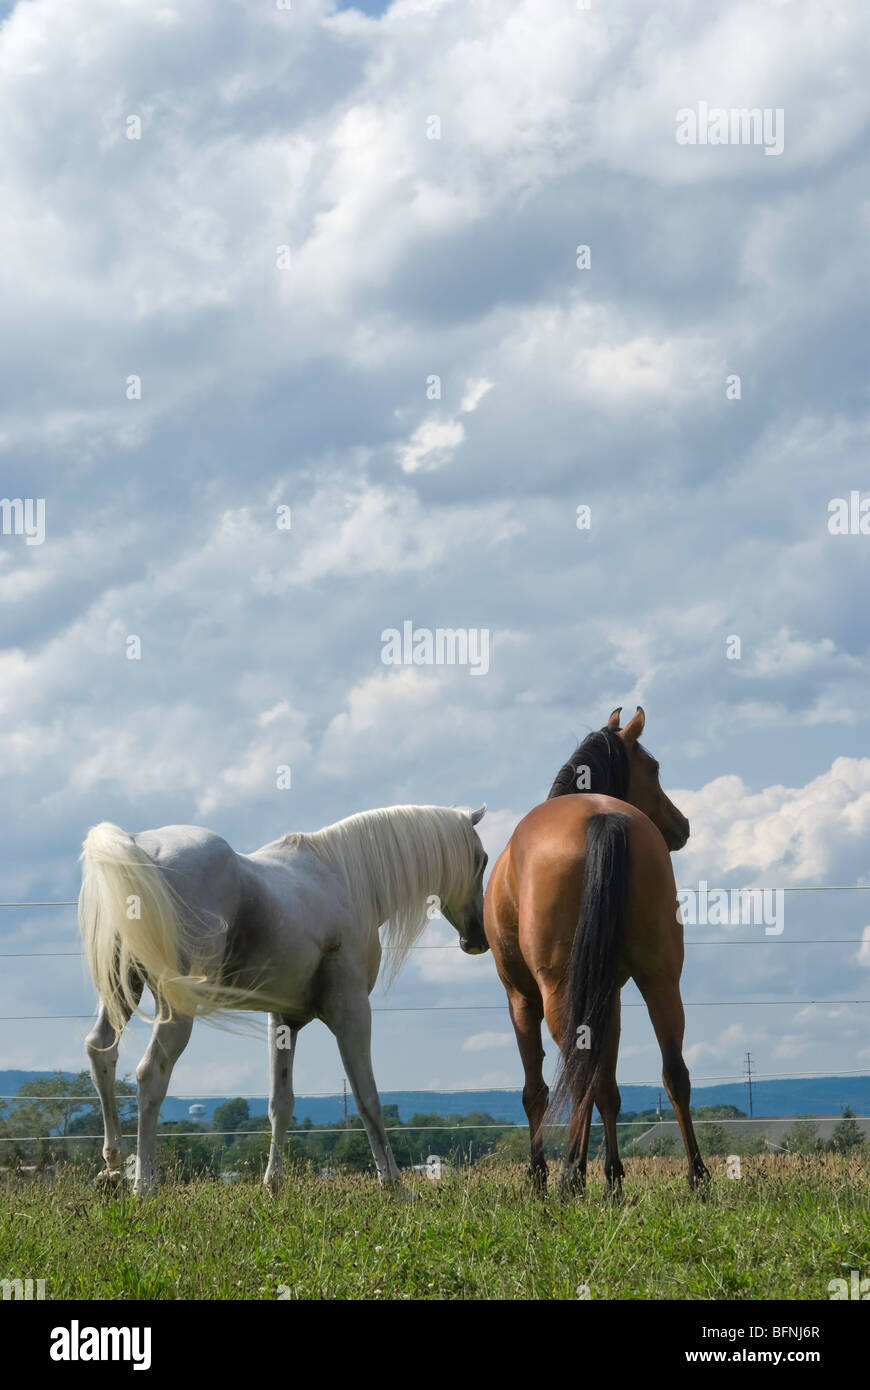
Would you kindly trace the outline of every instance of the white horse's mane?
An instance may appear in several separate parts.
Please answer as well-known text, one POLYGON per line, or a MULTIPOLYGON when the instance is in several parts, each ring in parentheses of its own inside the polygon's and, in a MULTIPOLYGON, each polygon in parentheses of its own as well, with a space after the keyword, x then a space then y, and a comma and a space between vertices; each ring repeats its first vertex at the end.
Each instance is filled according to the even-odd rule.
POLYGON ((471 893, 475 875, 474 837, 469 810, 431 806, 401 805, 358 813, 313 833, 294 833, 284 836, 282 842, 293 848, 308 848, 326 862, 343 869, 352 903, 358 905, 361 923, 387 926, 383 944, 391 951, 386 974, 390 982, 398 973, 412 945, 427 924, 427 900, 436 894, 442 902, 461 905, 471 893))

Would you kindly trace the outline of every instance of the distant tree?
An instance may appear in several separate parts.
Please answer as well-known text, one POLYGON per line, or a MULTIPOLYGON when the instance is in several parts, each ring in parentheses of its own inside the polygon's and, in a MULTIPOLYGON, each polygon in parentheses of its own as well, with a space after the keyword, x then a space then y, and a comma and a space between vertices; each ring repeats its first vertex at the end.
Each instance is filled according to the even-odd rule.
MULTIPOLYGON (((236 1137, 228 1136, 232 1148, 227 1152, 225 1147, 221 1149, 222 1166, 234 1170, 250 1172, 259 1175, 264 1173, 271 1142, 270 1123, 267 1115, 252 1117, 245 1127, 260 1132, 249 1134, 243 1134, 236 1137)), ((292 1138, 285 1141, 284 1154, 286 1161, 288 1154, 288 1149, 295 1142, 292 1138)), ((291 1120, 290 1128, 294 1128, 296 1124, 291 1120)))
POLYGON ((530 1156, 529 1130, 524 1126, 516 1126, 500 1133, 493 1149, 487 1157, 496 1162, 517 1162, 528 1163, 530 1156))
POLYGON ((735 1147, 730 1152, 736 1152, 742 1156, 748 1156, 764 1154, 769 1150, 763 1135, 753 1134, 745 1131, 740 1135, 736 1136, 734 1140, 735 1147))
MULTIPOLYGON (((21 1103, 13 1102, 12 1118, 25 1124, 24 1133, 48 1134, 53 1133, 65 1134, 75 1132, 73 1125, 78 1117, 95 1115, 100 1116, 98 1097, 89 1073, 83 1071, 72 1076, 58 1072, 48 1077, 39 1078, 24 1083, 19 1087, 18 1096, 22 1098, 21 1103), (93 1097, 93 1101, 73 1099, 80 1096, 93 1097)), ((117 1087, 118 1095, 129 1094, 132 1088, 120 1081, 117 1087)))
POLYGON ((730 1104, 691 1106, 690 1111, 693 1117, 699 1119, 731 1119, 746 1118, 745 1113, 735 1106, 730 1104))
POLYGON ((647 1155, 652 1156, 673 1156, 676 1152, 676 1143, 675 1138, 670 1134, 666 1133, 661 1136, 652 1142, 646 1150, 647 1155))
POLYGON ((850 1107, 846 1106, 842 1111, 843 1118, 835 1127, 832 1134, 829 1147, 832 1152, 842 1154, 859 1150, 864 1146, 864 1135, 850 1107))
MULTIPOLYGON (((466 1114, 456 1114, 448 1117, 446 1138, 448 1142, 441 1148, 434 1146, 428 1152, 439 1153, 453 1163, 474 1164, 485 1155, 493 1151, 501 1134, 507 1132, 503 1127, 507 1122, 502 1118, 495 1117, 485 1112, 473 1112, 466 1114)), ((528 1133, 523 1125, 523 1133, 528 1133)))
MULTIPOLYGON (((215 1109, 212 1120, 212 1127, 215 1132, 232 1131, 249 1127, 250 1111, 247 1100, 239 1097, 224 1103, 215 1109)), ((233 1143, 232 1139, 227 1135, 228 1142, 233 1143)))
POLYGON ((717 1124, 711 1124, 700 1127, 701 1147, 704 1154, 708 1155, 723 1156, 734 1152, 734 1141, 724 1126, 717 1124))
POLYGON ((356 1172, 368 1172, 373 1166, 373 1158, 368 1138, 358 1117, 350 1117, 358 1122, 340 1135, 332 1153, 334 1163, 347 1171, 356 1172))
MULTIPOLYGON (((20 1138, 25 1162, 46 1162, 47 1149, 44 1143, 39 1151, 36 1143, 27 1141, 29 1136, 41 1136, 47 1140, 53 1135, 101 1134, 103 1126, 97 1094, 89 1073, 84 1070, 73 1076, 59 1072, 24 1083, 19 1087, 18 1096, 0 1113, 0 1135, 7 1138, 20 1138)), ((52 1152, 58 1157, 74 1161, 91 1157, 99 1152, 101 1139, 90 1142, 52 1144, 52 1152)), ((136 1091, 126 1081, 119 1081, 116 1086, 119 1102, 119 1112, 125 1132, 131 1129, 136 1110, 125 1098, 136 1091)))
POLYGON ((789 1152, 801 1154, 817 1154, 823 1152, 825 1147, 824 1142, 819 1136, 817 1123, 813 1117, 804 1115, 798 1118, 790 1131, 783 1136, 782 1144, 789 1152))
POLYGON ((196 1132, 191 1134, 191 1121, 167 1121, 158 1126, 158 1162, 161 1175, 179 1181, 186 1182, 196 1177, 215 1175, 219 1169, 219 1156, 221 1148, 214 1135, 209 1133, 205 1126, 195 1126, 196 1132))

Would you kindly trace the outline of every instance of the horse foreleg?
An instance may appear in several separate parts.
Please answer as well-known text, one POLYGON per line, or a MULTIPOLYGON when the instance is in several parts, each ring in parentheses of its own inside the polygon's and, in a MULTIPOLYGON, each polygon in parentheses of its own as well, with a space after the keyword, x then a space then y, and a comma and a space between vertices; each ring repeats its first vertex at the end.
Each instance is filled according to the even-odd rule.
POLYGON ((292 1072, 298 1030, 284 1016, 272 1013, 269 1017, 268 1028, 270 1063, 270 1093, 269 1114, 271 1125, 271 1143, 268 1163, 263 1183, 273 1192, 277 1189, 283 1176, 283 1162, 282 1151, 287 1129, 292 1118, 294 1100, 292 1072))
POLYGON ((685 1023, 684 1012, 677 982, 670 979, 646 978, 634 976, 643 996, 661 1049, 663 1065, 663 1083, 677 1117, 688 1160, 688 1183, 693 1188, 711 1176, 701 1157, 690 1114, 690 1077, 682 1055, 682 1047, 685 1023))
POLYGON ((544 1054, 541 1037, 541 1026, 543 1015, 543 1004, 537 1005, 514 989, 508 996, 511 1017, 524 1070, 525 1082, 522 1095, 523 1106, 528 1120, 530 1135, 530 1175, 536 1187, 542 1192, 546 1191, 548 1169, 544 1154, 542 1126, 549 1098, 549 1091, 543 1076, 542 1065, 544 1054))
POLYGON ((155 1188, 157 1184, 156 1167, 156 1133, 160 1108, 167 1091, 172 1071, 189 1040, 194 1020, 186 1015, 175 1015, 168 1021, 156 1023, 145 1055, 137 1068, 139 1106, 137 1159, 134 1192, 140 1194, 155 1188))
POLYGON ((346 987, 335 990, 333 999, 323 1002, 321 1015, 336 1037, 344 1067, 352 1088, 358 1111, 367 1133, 380 1181, 383 1185, 404 1192, 400 1171, 395 1161, 385 1130, 380 1101, 371 1065, 371 1008, 366 991, 348 997, 346 987))

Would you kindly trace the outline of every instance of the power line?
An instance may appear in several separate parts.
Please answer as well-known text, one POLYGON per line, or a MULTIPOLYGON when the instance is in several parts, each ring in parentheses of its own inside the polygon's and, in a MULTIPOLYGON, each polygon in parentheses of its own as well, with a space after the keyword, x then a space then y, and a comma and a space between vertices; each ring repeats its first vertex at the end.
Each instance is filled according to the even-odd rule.
MULTIPOLYGON (((717 947, 737 945, 798 945, 865 944, 865 938, 786 938, 766 936, 750 939, 728 939, 713 941, 685 941, 686 948, 701 947, 717 947)), ((56 951, 52 952, 0 952, 0 958, 47 958, 84 957, 84 951, 56 951)), ((459 944, 448 943, 443 945, 413 946, 408 949, 415 951, 441 951, 460 952, 459 944)), ((383 951, 401 949, 397 947, 382 946, 383 951)))
MULTIPOLYGON (((743 1007, 758 1006, 766 1007, 802 1005, 870 1005, 870 999, 782 998, 783 999, 683 1001, 683 1008, 743 1007)), ((411 1012, 508 1011, 508 1004, 476 1005, 372 1007, 372 1013, 398 1014, 411 1012)), ((0 1016, 0 1022, 13 1021, 91 1021, 95 1015, 91 1013, 86 1015, 40 1015, 0 1016)), ((648 1007, 642 1002, 622 1004, 623 1009, 638 1009, 648 1007)), ((268 1010, 240 1010, 238 1014, 271 1012, 268 1010)))
MULTIPOLYGON (((703 893, 714 894, 723 892, 728 893, 769 892, 815 892, 838 891, 870 891, 870 884, 853 884, 851 885, 791 885, 775 888, 756 886, 705 888, 690 887, 677 889, 677 893, 703 893)), ((0 902, 0 908, 67 907, 78 907, 78 899, 70 900, 16 901, 0 902)))

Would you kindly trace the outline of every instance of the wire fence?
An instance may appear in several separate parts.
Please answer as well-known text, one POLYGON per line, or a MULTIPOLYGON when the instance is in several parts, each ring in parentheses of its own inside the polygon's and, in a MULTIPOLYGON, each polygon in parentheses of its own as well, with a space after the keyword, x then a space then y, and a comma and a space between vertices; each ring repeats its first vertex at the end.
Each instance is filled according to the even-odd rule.
MULTIPOLYGON (((469 1124, 385 1125, 387 1133, 432 1132, 436 1133, 490 1130, 522 1130, 523 1126, 507 1121, 491 1121, 469 1124)), ((807 1123, 808 1116, 732 1117, 697 1118, 692 1116, 692 1126, 739 1126, 758 1125, 775 1126, 807 1123)), ((268 1139, 270 1131, 264 1128, 249 1130, 225 1130, 201 1129, 185 1131, 173 1130, 163 1134, 163 1138, 207 1138, 259 1136, 268 1139)), ((0 1139, 0 1143, 102 1141, 105 1137, 102 1133, 89 1135, 52 1134, 37 1136, 20 1136, 0 1139)), ((678 1122, 664 1114, 662 1119, 618 1120, 619 1128, 641 1128, 647 1132, 673 1128, 678 1122)), ((286 1137, 316 1137, 327 1134, 345 1134, 357 1132, 347 1125, 317 1126, 285 1131, 286 1137)), ((556 1129, 568 1128, 569 1121, 551 1123, 547 1128, 556 1129)), ((810 1121, 838 1120, 842 1117, 828 1116, 813 1116, 810 1121)), ((603 1121, 591 1121, 593 1129, 603 1127, 603 1121)), ((130 1132, 124 1138, 135 1138, 135 1132, 130 1132)))
MULTIPOLYGON (((784 997, 771 999, 683 1000, 684 1008, 824 1006, 870 1005, 870 998, 784 997)), ((725 938, 713 941, 685 941, 686 948, 741 946, 795 946, 866 945, 867 937, 782 937, 765 935, 754 938, 725 938)), ((506 1003, 494 1004, 374 1006, 372 1012, 390 1014, 468 1012, 508 1012, 506 1003)), ((762 892, 806 893, 870 891, 870 884, 844 885, 795 885, 777 889, 677 889, 680 894, 708 891, 725 893, 762 892)), ((752 1081, 798 1079, 827 1076, 867 1077, 870 1069, 830 1069, 826 1071, 752 1073, 752 1081)), ((473 1089, 430 1088, 403 1088, 403 1094, 426 1095, 501 1093, 518 1095, 520 1087, 482 1087, 473 1089)), ((32 1022, 91 1021, 93 1014, 47 1014, 0 1015, 0 1022, 32 1022)), ((19 1094, 0 1097, 18 1103, 97 1104, 98 1096, 23 1096, 19 1094)), ((518 1126, 507 1121, 476 1125, 388 1126, 388 1131, 488 1129, 514 1129, 518 1126)), ((83 958, 81 950, 0 952, 1 959, 83 958)), ((102 1135, 51 1135, 0 1138, 0 1143, 60 1142, 102 1139, 102 1135)), ((0 901, 0 908, 31 909, 77 907, 77 900, 0 901)), ((738 1124, 792 1122, 805 1117, 725 1118, 696 1120, 696 1124, 738 1124)), ((188 1137, 265 1134, 263 1129, 222 1131, 200 1129, 189 1131, 171 1131, 173 1137, 188 1137)), ((745 1072, 704 1076, 693 1074, 694 1082, 748 1082, 745 1072)), ((460 951, 458 943, 413 945, 413 951, 460 951)), ((333 1129, 324 1127, 288 1131, 288 1135, 345 1133, 347 1125, 333 1129)), ((166 1100, 223 1100, 223 1095, 203 1093, 167 1096, 166 1100)), ((298 1099, 342 1099, 342 1092, 316 1093, 298 1099)), ((655 1088, 661 1083, 657 1081, 621 1081, 620 1085, 655 1088)), ((641 1126, 649 1130, 656 1122, 646 1121, 619 1121, 620 1125, 641 1126)), ((137 1096, 118 1095, 120 1105, 137 1106, 137 1096)), ((248 1093, 238 1099, 268 1100, 267 1093, 248 1093)), ((625 1009, 646 1008, 643 1002, 623 1004, 625 1009)))

